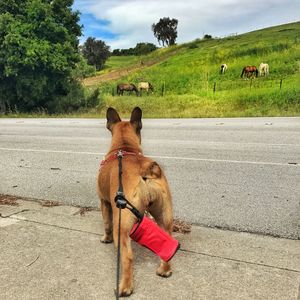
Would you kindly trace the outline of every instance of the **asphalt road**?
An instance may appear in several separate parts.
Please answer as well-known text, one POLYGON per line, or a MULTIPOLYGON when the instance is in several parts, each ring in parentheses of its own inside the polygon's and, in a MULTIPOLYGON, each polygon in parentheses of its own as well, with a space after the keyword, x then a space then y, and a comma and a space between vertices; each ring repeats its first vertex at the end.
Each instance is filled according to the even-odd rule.
MULTIPOLYGON (((144 154, 154 158, 164 167, 172 190, 175 215, 188 221, 206 226, 223 228, 240 231, 253 232, 296 239, 300 239, 300 118, 237 118, 235 119, 177 119, 151 120, 147 119, 143 121, 142 139, 144 154)), ((57 200, 67 203, 89 206, 98 206, 98 201, 95 189, 95 181, 100 161, 110 145, 110 134, 105 127, 105 119, 0 119, 0 193, 44 199, 57 200)))

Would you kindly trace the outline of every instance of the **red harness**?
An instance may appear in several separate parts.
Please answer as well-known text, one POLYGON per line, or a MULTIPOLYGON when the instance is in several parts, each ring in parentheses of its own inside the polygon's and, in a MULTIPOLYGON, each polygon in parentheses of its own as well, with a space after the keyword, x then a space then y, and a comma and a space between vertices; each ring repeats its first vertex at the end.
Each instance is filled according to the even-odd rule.
MULTIPOLYGON (((114 153, 107 158, 101 161, 100 164, 100 170, 102 166, 111 161, 117 158, 118 151, 114 153)), ((122 151, 123 156, 132 155, 134 156, 141 155, 143 154, 139 152, 140 153, 131 152, 120 149, 120 151, 122 151)))

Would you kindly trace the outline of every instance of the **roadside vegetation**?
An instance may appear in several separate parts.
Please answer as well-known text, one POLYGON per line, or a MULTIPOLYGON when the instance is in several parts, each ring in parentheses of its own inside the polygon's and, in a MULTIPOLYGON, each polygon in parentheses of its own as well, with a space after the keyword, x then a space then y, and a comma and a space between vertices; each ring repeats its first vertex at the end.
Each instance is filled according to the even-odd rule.
MULTIPOLYGON (((8 99, 3 91, 10 96, 12 105, 8 105, 7 116, 46 117, 50 116, 81 117, 104 117, 108 106, 114 106, 123 116, 129 116, 134 106, 140 106, 145 117, 158 118, 172 117, 177 118, 215 117, 274 116, 300 116, 300 22, 263 29, 240 35, 230 36, 223 38, 214 38, 208 34, 189 43, 171 46, 155 50, 151 48, 149 54, 139 55, 132 55, 127 51, 125 56, 118 50, 118 55, 109 57, 101 70, 97 71, 95 66, 90 66, 80 53, 72 50, 74 55, 71 67, 65 69, 66 80, 55 81, 55 72, 62 74, 58 67, 45 56, 45 61, 36 59, 28 67, 28 60, 23 60, 27 65, 18 64, 9 75, 16 79, 24 70, 24 79, 22 84, 28 86, 30 78, 25 77, 29 68, 36 70, 41 61, 46 68, 42 69, 44 78, 38 85, 33 85, 32 94, 25 94, 28 108, 34 97, 40 101, 38 106, 29 111, 24 110, 20 104, 20 95, 3 81, 0 86, 4 101, 8 99), (116 87, 118 83, 137 83, 142 81, 149 81, 154 87, 154 93, 143 92, 138 98, 134 93, 121 96, 116 95, 116 87), (254 78, 240 78, 243 66, 254 65, 258 68, 261 62, 270 64, 270 72, 269 76, 254 78), (224 62, 229 67, 225 74, 220 75, 220 67, 224 62), (56 70, 49 72, 49 68, 55 66, 56 70), (49 66, 45 62, 51 62, 49 66), (45 89, 48 94, 44 95, 45 89)), ((142 43, 133 48, 141 48, 149 45, 142 43)), ((6 28, 4 22, 0 23, 0 28, 6 28)), ((73 46, 77 46, 73 33, 73 46)), ((28 41, 28 49, 33 46, 28 41)), ((4 13, 3 20, 8 17, 4 13)), ((5 74, 0 75, 7 80, 5 74)), ((52 41, 46 40, 47 45, 52 41)), ((5 57, 3 55, 0 66, 5 57)), ((77 12, 73 15, 77 18, 77 12)))

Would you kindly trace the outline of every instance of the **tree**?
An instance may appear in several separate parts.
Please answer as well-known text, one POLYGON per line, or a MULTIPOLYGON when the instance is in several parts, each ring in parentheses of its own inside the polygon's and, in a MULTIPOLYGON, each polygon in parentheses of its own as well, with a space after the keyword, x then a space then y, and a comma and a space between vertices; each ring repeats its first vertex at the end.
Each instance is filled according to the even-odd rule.
POLYGON ((121 55, 120 50, 121 49, 114 49, 111 54, 113 55, 111 56, 120 56, 121 55))
POLYGON ((169 46, 174 45, 177 37, 177 30, 178 20, 176 19, 171 19, 168 17, 163 17, 165 18, 161 18, 157 24, 153 24, 152 26, 152 30, 159 43, 159 45, 161 41, 164 47, 165 45, 169 46))
POLYGON ((157 48, 154 44, 150 43, 137 43, 135 48, 123 49, 114 49, 111 54, 113 56, 118 56, 125 55, 123 56, 136 55, 144 55, 149 53, 157 49, 157 48))
POLYGON ((144 55, 149 53, 157 49, 157 48, 154 44, 150 43, 137 43, 137 44, 134 50, 136 56, 137 55, 144 55))
POLYGON ((203 38, 204 39, 208 40, 206 39, 212 39, 212 35, 206 34, 205 34, 203 38))
POLYGON ((30 111, 40 107, 48 109, 52 106, 56 99, 69 93, 72 85, 72 72, 80 58, 78 50, 78 38, 81 34, 81 28, 79 24, 79 13, 72 11, 73 0, 0 0, 0 98, 1 106, 17 107, 18 111, 30 111))
POLYGON ((96 40, 95 38, 89 37, 84 44, 82 48, 82 52, 83 56, 87 59, 88 64, 95 66, 96 70, 101 70, 104 66, 105 61, 107 60, 110 54, 109 48, 110 47, 106 45, 104 41, 100 40, 96 40))
POLYGON ((72 73, 72 77, 78 79, 83 80, 81 79, 85 78, 96 75, 96 70, 94 66, 88 64, 86 59, 81 55, 80 56, 80 60, 77 64, 75 69, 74 69, 72 73))

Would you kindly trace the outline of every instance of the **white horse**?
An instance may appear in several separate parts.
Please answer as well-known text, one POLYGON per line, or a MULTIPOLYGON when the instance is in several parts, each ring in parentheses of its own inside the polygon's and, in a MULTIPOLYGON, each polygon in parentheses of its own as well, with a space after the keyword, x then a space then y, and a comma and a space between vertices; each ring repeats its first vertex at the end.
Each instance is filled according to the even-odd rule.
POLYGON ((225 72, 228 68, 226 64, 222 64, 220 68, 220 74, 225 74, 225 72))
POLYGON ((140 93, 141 95, 142 90, 148 91, 147 92, 148 94, 149 90, 153 92, 154 89, 150 82, 139 82, 138 85, 138 90, 140 93))
POLYGON ((269 73, 269 65, 266 63, 261 63, 259 67, 259 72, 260 76, 267 76, 269 73))

